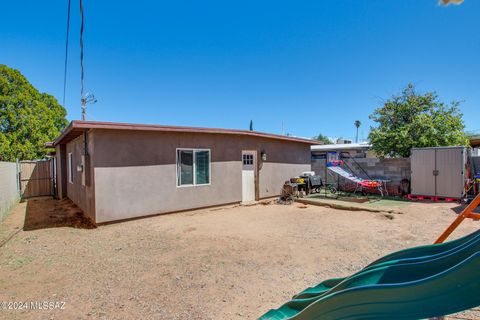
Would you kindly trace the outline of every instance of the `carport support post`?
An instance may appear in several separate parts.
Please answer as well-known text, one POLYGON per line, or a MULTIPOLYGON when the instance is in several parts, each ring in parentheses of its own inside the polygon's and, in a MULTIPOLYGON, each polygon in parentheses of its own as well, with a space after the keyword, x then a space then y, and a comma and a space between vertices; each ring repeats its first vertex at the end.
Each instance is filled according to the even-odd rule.
POLYGON ((328 178, 327 179, 328 171, 327 165, 328 159, 327 160, 328 155, 328 151, 325 155, 325 187, 324 185, 325 191, 325 196, 327 199, 327 190, 328 180, 327 182, 328 178))

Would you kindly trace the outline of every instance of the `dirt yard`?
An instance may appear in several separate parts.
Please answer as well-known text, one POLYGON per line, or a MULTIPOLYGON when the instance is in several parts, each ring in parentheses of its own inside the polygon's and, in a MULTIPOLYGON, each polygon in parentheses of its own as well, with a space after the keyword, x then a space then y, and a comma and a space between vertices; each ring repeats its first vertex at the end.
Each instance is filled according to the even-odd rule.
MULTIPOLYGON (((61 202, 50 199, 38 199, 19 204, 0 226, 0 301, 42 301, 65 302, 64 310, 0 310, 0 319, 254 319, 272 308, 277 308, 294 294, 327 278, 345 276, 357 271, 374 259, 393 251, 417 245, 432 243, 441 232, 455 217, 455 204, 407 204, 402 208, 403 214, 390 214, 358 211, 354 212, 300 204, 285 206, 273 204, 244 207, 225 207, 159 216, 102 226, 95 228, 82 219, 77 208, 68 201, 61 202)), ((467 221, 454 233, 456 237, 472 232, 479 226, 478 222, 467 221)), ((451 319, 480 319, 480 312, 470 311, 451 319)))

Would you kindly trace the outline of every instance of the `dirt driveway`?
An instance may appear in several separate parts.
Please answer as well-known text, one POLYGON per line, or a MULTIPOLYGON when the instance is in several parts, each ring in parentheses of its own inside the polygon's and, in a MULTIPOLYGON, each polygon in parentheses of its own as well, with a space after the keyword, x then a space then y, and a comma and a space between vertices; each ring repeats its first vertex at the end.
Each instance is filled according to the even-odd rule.
MULTIPOLYGON (((453 204, 408 204, 403 208, 404 214, 388 215, 363 211, 352 212, 308 205, 295 204, 290 206, 271 204, 246 207, 227 207, 165 215, 91 228, 85 221, 74 220, 78 210, 68 202, 61 203, 50 199, 41 199, 19 204, 8 218, 0 226, 0 244, 8 240, 0 249, 0 301, 49 301, 66 302, 63 310, 32 310, 0 311, 0 318, 5 319, 254 319, 270 309, 279 306, 294 294, 327 278, 350 275, 375 259, 389 252, 416 245, 432 243, 444 228, 454 219, 453 204)), ((479 226, 478 222, 466 221, 453 236, 457 237, 472 232, 479 226)), ((470 311, 457 317, 461 319, 479 319, 480 312, 470 311)))

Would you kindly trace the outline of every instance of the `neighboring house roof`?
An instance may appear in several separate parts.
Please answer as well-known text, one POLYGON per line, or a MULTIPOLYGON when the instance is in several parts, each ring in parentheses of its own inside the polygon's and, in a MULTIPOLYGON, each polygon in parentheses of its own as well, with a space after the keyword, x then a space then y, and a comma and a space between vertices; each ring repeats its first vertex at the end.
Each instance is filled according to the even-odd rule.
POLYGON ((474 135, 469 137, 470 141, 470 145, 473 147, 480 147, 480 135, 474 135))
POLYGON ((327 151, 346 150, 353 150, 357 149, 362 150, 367 150, 371 148, 371 144, 365 143, 354 143, 350 144, 335 144, 319 145, 315 145, 311 146, 311 150, 314 151, 327 151))
POLYGON ((86 130, 93 129, 118 130, 148 131, 163 132, 193 133, 216 134, 259 137, 264 138, 296 142, 314 145, 320 142, 308 139, 306 139, 254 131, 244 130, 237 130, 214 128, 188 127, 182 126, 170 126, 162 125, 140 124, 122 123, 89 121, 85 121, 73 120, 55 141, 46 143, 46 147, 54 147, 59 144, 66 143, 83 134, 86 130))

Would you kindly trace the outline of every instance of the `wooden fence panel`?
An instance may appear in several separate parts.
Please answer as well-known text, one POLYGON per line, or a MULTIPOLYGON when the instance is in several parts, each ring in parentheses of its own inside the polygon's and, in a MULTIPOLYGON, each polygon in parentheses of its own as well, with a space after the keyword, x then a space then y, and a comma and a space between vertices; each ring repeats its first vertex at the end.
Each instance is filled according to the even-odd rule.
POLYGON ((53 160, 40 160, 38 161, 24 161, 20 162, 20 183, 22 198, 26 198, 38 196, 46 196, 54 194, 53 183, 54 176, 53 175, 53 160))

